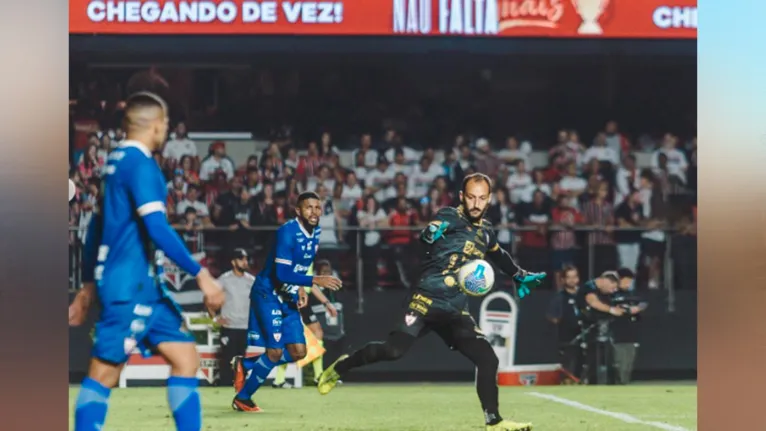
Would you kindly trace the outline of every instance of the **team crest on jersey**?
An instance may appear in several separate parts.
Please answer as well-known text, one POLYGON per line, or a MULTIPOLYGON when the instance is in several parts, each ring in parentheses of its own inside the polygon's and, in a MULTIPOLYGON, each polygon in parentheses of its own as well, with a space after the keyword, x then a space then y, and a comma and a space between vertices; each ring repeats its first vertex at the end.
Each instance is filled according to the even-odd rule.
MULTIPOLYGON (((157 253, 159 262, 161 262, 163 280, 176 291, 181 291, 187 282, 195 278, 189 274, 184 272, 173 262, 166 258, 162 252, 158 251, 157 253)), ((192 254, 192 258, 197 262, 203 266, 206 266, 206 254, 203 252, 192 254)))
POLYGON ((282 334, 280 333, 275 333, 273 336, 276 342, 279 342, 281 340, 282 334))
POLYGON ((408 326, 412 326, 415 322, 417 320, 417 316, 413 314, 406 314, 405 317, 405 324, 408 326))

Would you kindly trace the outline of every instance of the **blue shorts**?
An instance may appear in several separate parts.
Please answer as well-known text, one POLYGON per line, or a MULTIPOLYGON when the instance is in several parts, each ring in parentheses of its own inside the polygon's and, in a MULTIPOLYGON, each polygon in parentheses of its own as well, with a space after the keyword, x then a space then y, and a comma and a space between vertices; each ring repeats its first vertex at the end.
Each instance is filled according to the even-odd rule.
POLYGON ((144 304, 137 302, 123 302, 104 304, 98 320, 95 325, 95 335, 92 356, 104 361, 119 364, 126 362, 134 348, 138 348, 145 357, 151 355, 158 345, 165 342, 186 342, 195 343, 195 338, 187 329, 178 307, 168 297, 164 299, 144 304))
POLYGON ((290 344, 306 344, 302 319, 299 310, 293 305, 281 302, 276 297, 272 298, 251 300, 248 330, 248 345, 272 349, 281 349, 290 344))

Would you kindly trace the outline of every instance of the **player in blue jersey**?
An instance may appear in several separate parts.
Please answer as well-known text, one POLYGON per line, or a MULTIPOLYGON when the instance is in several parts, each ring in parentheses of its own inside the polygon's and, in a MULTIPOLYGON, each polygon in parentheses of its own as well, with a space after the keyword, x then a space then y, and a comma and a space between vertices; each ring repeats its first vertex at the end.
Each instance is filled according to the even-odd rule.
POLYGON ((163 288, 156 271, 156 247, 185 271, 194 276, 205 297, 207 308, 216 311, 223 303, 224 295, 214 278, 192 258, 182 241, 168 223, 165 208, 167 188, 160 169, 151 154, 160 149, 166 137, 168 124, 166 102, 151 93, 139 93, 128 98, 125 113, 124 127, 128 137, 121 146, 109 155, 101 205, 98 214, 89 228, 83 262, 84 287, 70 308, 70 324, 80 324, 94 298, 99 299, 101 311, 96 323, 92 357, 87 376, 83 381, 75 408, 75 431, 94 431, 103 429, 111 388, 117 384, 121 370, 134 348, 138 348, 143 354, 158 353, 170 364, 171 370, 167 384, 168 400, 178 431, 200 431, 202 426, 201 403, 197 392, 199 359, 194 339, 185 327, 179 308, 163 288))
POLYGON ((252 396, 264 382, 273 368, 279 365, 298 361, 306 356, 306 344, 302 319, 299 309, 306 305, 308 298, 304 287, 314 285, 333 290, 341 288, 341 280, 332 276, 313 276, 309 274, 318 249, 321 230, 318 224, 322 209, 320 197, 315 192, 305 192, 299 195, 296 208, 297 217, 283 224, 276 232, 276 238, 263 268, 258 274, 251 290, 251 307, 248 332, 248 345, 266 348, 265 353, 255 358, 236 357, 233 362, 236 395, 232 403, 233 410, 247 412, 257 412, 261 410, 252 400, 252 396), (246 373, 252 370, 250 376, 245 380, 246 373))

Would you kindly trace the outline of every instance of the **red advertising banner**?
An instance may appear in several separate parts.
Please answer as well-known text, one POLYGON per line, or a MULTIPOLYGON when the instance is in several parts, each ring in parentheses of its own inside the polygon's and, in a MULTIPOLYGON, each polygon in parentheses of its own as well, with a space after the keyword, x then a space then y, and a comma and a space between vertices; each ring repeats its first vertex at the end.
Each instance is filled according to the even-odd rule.
POLYGON ((586 38, 644 38, 695 39, 697 35, 697 0, 338 0, 334 1, 254 0, 70 0, 70 34, 195 34, 292 35, 449 36, 586 38))

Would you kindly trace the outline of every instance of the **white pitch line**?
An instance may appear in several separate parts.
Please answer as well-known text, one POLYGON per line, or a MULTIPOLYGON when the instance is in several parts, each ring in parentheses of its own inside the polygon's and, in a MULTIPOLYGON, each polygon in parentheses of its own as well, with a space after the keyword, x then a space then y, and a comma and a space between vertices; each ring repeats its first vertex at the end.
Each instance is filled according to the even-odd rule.
POLYGON ((528 395, 534 396, 540 398, 545 399, 572 407, 577 409, 611 417, 622 421, 628 423, 645 425, 668 431, 690 431, 688 429, 678 426, 668 424, 663 422, 645 421, 627 414, 607 411, 590 406, 574 401, 552 395, 535 392, 529 392, 528 395))

